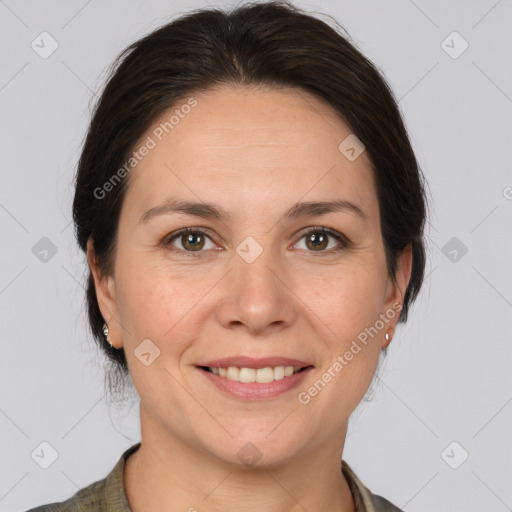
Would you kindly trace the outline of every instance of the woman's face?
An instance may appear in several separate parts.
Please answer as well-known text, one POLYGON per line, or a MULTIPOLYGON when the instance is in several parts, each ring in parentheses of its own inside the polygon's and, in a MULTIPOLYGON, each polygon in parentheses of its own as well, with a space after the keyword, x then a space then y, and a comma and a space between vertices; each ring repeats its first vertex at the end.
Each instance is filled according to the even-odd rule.
POLYGON ((124 347, 133 382, 141 400, 141 421, 144 429, 233 463, 259 460, 260 465, 283 462, 328 445, 342 447, 348 418, 369 387, 387 331, 392 333, 410 274, 410 250, 400 258, 396 287, 387 274, 376 191, 367 153, 352 138, 340 145, 352 132, 325 103, 302 91, 235 89, 226 86, 185 99, 159 118, 135 149, 140 158, 125 179, 130 180, 120 216, 114 275, 100 281, 95 271, 97 295, 104 318, 109 321, 109 340, 117 347, 124 347), (199 368, 218 359, 250 357, 217 363, 221 367, 246 367, 237 378, 274 381, 246 383, 236 382, 237 370, 226 370, 226 377, 199 368), (283 376, 283 369, 255 371, 259 367, 296 366, 283 358, 296 360, 297 366, 310 368, 294 376, 283 376), (297 206, 306 203, 327 203, 344 201, 340 208, 297 206), (194 208, 172 211, 177 203, 199 203, 194 208), (183 228, 191 228, 194 233, 177 235, 183 228))

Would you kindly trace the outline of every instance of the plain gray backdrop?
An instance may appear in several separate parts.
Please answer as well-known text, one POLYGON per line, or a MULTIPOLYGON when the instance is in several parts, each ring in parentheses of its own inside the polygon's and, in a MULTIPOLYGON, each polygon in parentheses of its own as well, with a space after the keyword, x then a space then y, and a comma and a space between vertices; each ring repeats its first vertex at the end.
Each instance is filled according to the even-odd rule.
MULTIPOLYGON (((500 512, 512 509, 512 371, 512 270, 512 0, 451 1, 401 0, 314 0, 295 3, 308 11, 332 15, 348 32, 356 46, 378 66, 391 85, 401 106, 417 157, 429 183, 432 205, 427 232, 428 260, 424 287, 406 325, 398 327, 371 401, 363 401, 352 416, 343 456, 366 485, 408 512, 500 512)), ((125 46, 181 13, 206 6, 229 7, 235 2, 110 0, 26 1, 0 0, 0 99, 1 151, 0 222, 1 230, 0 317, 1 324, 0 391, 0 511, 13 512, 68 498, 79 489, 106 476, 125 449, 140 439, 138 408, 108 409, 104 396, 103 361, 87 331, 84 297, 86 259, 76 246, 71 220, 72 182, 94 95, 100 91, 108 65, 125 46), (54 462, 45 470, 34 453, 51 453, 56 450, 54 462)))

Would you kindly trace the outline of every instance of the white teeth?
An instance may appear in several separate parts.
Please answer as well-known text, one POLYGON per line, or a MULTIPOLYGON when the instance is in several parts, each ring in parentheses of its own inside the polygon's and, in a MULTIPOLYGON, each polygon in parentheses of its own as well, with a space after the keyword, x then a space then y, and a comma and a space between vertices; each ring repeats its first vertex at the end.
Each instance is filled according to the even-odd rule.
MULTIPOLYGON (((256 369, 248 368, 240 368, 239 373, 239 378, 237 379, 231 379, 234 380, 239 380, 240 382, 244 382, 248 383, 257 381, 256 380, 256 369)), ((228 370, 228 379, 229 377, 229 368, 228 370)))
POLYGON ((236 367, 229 367, 227 370, 227 372, 226 377, 230 380, 239 381, 239 379, 240 369, 236 367))
POLYGON ((275 373, 272 367, 267 367, 265 368, 261 368, 256 370, 255 381, 259 383, 269 383, 273 381, 274 379, 275 373))
POLYGON ((285 374, 284 366, 279 366, 275 368, 274 369, 274 376, 275 380, 280 380, 284 378, 285 374))
POLYGON ((256 382, 261 383, 269 383, 275 380, 280 380, 297 372, 301 369, 300 367, 286 366, 278 366, 273 368, 271 367, 260 368, 258 369, 242 367, 243 368, 234 367, 223 368, 221 367, 209 369, 215 374, 233 381, 248 383, 256 382))

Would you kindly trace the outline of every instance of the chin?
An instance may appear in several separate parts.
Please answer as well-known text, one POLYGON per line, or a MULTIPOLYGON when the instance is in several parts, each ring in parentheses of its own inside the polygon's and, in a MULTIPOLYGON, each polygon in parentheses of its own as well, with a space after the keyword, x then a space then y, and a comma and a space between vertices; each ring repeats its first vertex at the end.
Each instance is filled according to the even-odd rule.
POLYGON ((273 428, 261 430, 253 436, 248 436, 246 431, 240 436, 233 435, 222 447, 217 444, 210 450, 211 455, 228 463, 236 465, 243 469, 255 469, 274 468, 287 463, 297 455, 297 448, 296 443, 291 442, 289 432, 284 436, 268 434, 279 423, 274 423, 273 428))

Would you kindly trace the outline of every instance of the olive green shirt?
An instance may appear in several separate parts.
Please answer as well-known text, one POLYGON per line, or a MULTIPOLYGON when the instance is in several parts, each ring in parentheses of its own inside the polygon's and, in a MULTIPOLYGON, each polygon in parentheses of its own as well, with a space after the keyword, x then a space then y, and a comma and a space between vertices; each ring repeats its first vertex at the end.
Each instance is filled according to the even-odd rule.
MULTIPOLYGON (((44 505, 31 509, 27 512, 131 512, 125 492, 123 477, 125 460, 141 446, 140 441, 126 450, 109 474, 103 479, 95 482, 79 490, 66 501, 44 505)), ((346 462, 342 459, 341 469, 350 487, 354 500, 357 512, 404 512, 384 498, 373 494, 368 488, 364 486, 346 462)))

